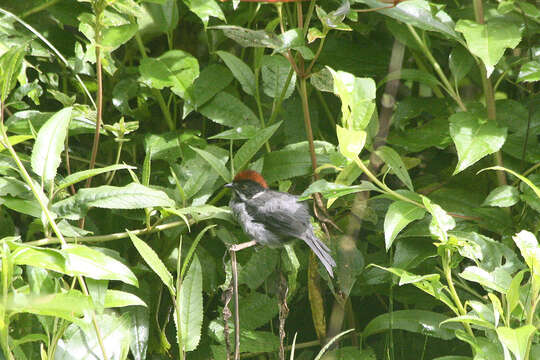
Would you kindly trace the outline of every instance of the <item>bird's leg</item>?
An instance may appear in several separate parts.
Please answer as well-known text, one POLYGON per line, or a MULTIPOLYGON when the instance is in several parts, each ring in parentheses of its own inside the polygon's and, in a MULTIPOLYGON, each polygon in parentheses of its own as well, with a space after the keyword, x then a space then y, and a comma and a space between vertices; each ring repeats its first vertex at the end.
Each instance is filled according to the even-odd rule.
POLYGON ((258 243, 254 240, 251 241, 238 244, 235 244, 229 247, 229 250, 232 252, 236 252, 256 245, 258 243))

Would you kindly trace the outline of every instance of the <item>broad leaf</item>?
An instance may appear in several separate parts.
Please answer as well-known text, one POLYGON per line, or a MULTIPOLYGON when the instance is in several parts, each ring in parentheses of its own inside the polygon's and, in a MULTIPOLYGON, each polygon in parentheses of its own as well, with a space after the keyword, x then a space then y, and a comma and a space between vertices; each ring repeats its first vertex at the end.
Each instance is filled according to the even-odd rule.
POLYGON ((340 97, 342 105, 341 107, 342 113, 342 124, 347 128, 357 130, 365 130, 368 126, 371 119, 376 109, 374 101, 376 94, 376 85, 372 78, 359 78, 349 73, 341 71, 335 71, 329 68, 334 80, 334 94, 340 97))
POLYGON ((72 276, 81 275, 98 280, 119 280, 131 285, 138 286, 138 280, 129 268, 121 262, 93 248, 82 245, 69 245, 60 251, 66 256, 66 272, 72 276))
POLYGON ((69 290, 65 292, 56 293, 38 296, 33 294, 14 293, 10 293, 7 299, 6 310, 15 313, 31 313, 37 315, 44 315, 62 318, 81 325, 85 325, 82 317, 84 314, 92 312, 94 308, 91 297, 83 295, 79 290, 69 290))
POLYGON ((130 40, 138 31, 138 24, 124 24, 110 27, 103 29, 101 41, 101 44, 104 49, 108 51, 113 51, 123 44, 130 40))
POLYGON ((139 68, 141 74, 142 80, 150 86, 157 89, 162 89, 169 86, 175 94, 187 101, 192 101, 191 94, 187 91, 199 75, 199 65, 197 59, 192 56, 188 53, 180 50, 171 50, 156 58, 147 57, 142 59, 139 68))
POLYGON ((460 39, 458 35, 454 30, 454 25, 451 18, 442 10, 437 11, 438 7, 432 7, 429 2, 422 0, 409 0, 399 2, 395 7, 389 6, 389 3, 373 0, 360 0, 364 3, 367 4, 372 8, 378 8, 380 13, 393 18, 403 23, 417 27, 424 30, 438 32, 459 41, 460 39))
POLYGON ((507 48, 512 49, 518 45, 521 40, 521 32, 519 28, 516 24, 505 19, 501 19, 493 18, 485 24, 479 24, 470 20, 466 20, 460 19, 457 23, 455 29, 463 34, 466 40, 469 51, 480 58, 485 65, 488 77, 490 76, 495 66, 499 61, 507 48))
POLYGON ((540 80, 540 61, 536 60, 533 60, 522 65, 519 72, 518 77, 518 82, 534 82, 540 80))
POLYGON ((119 316, 114 313, 110 313, 100 315, 96 317, 96 325, 99 329, 100 338, 98 339, 96 335, 96 331, 83 331, 84 327, 78 327, 71 324, 66 330, 63 337, 59 341, 56 349, 55 360, 92 359, 101 360, 105 359, 103 355, 99 344, 102 343, 107 355, 107 359, 114 360, 126 359, 129 352, 131 319, 128 313, 119 316))
POLYGON ((480 120, 470 113, 460 112, 450 116, 450 134, 455 144, 458 154, 458 163, 453 174, 454 175, 462 171, 472 165, 485 156, 493 153, 499 150, 505 142, 507 132, 506 128, 501 128, 493 121, 480 120))
POLYGON ((43 181, 47 182, 55 178, 58 167, 61 161, 61 154, 64 148, 68 127, 72 114, 72 108, 68 107, 61 110, 55 114, 43 125, 38 133, 32 152, 31 162, 33 171, 41 177, 43 181))
POLYGON ((499 339, 513 354, 517 360, 527 360, 526 355, 529 339, 537 330, 535 326, 531 325, 526 325, 519 328, 514 329, 507 327, 500 327, 496 329, 497 334, 499 339))
POLYGON ((225 16, 220 7, 214 0, 187 0, 184 2, 187 7, 201 19, 205 26, 207 26, 209 21, 209 17, 214 17, 226 22, 225 16))
POLYGON ((354 161, 358 156, 364 147, 366 141, 367 133, 362 130, 356 130, 342 127, 337 124, 336 129, 339 145, 340 152, 349 160, 354 161))
POLYGON ((515 187, 508 185, 502 185, 492 190, 483 202, 482 206, 510 207, 516 204, 519 200, 519 191, 515 187))
POLYGON ((199 108, 199 112, 211 120, 219 124, 231 127, 239 127, 247 125, 259 126, 259 120, 252 110, 237 98, 225 92, 220 92, 211 100, 203 106, 199 108))
POLYGON ((418 220, 423 218, 426 211, 417 205, 403 201, 396 201, 390 205, 386 214, 384 222, 385 244, 386 250, 388 251, 399 232, 414 220, 418 220))
POLYGON ((440 323, 448 319, 448 317, 438 312, 434 312, 422 310, 399 310, 377 316, 366 325, 363 332, 364 336, 368 336, 386 331, 392 329, 399 329, 417 333, 426 336, 430 336, 446 340, 453 339, 455 335, 453 330, 446 327, 444 328, 440 327, 440 323))
POLYGON ((122 187, 118 187, 105 185, 95 188, 81 189, 75 196, 77 202, 89 207, 94 207, 116 209, 135 209, 161 206, 162 207, 169 207, 174 206, 174 201, 169 198, 166 193, 160 190, 156 190, 136 183, 132 183, 122 187))
MULTIPOLYGON (((280 97, 284 89, 291 67, 290 63, 281 55, 275 55, 271 56, 263 56, 261 70, 263 89, 264 93, 270 97, 276 99, 280 97)), ((296 81, 296 73, 293 72, 292 77, 284 94, 283 99, 289 98, 292 94, 294 90, 296 81)))

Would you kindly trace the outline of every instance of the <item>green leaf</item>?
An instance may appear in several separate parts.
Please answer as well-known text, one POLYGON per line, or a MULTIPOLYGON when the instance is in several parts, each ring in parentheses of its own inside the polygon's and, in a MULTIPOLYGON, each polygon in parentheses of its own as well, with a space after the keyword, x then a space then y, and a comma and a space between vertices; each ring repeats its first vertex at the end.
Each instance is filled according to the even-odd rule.
POLYGON ((425 214, 425 210, 414 204, 403 201, 396 201, 390 205, 386 214, 384 222, 385 246, 387 251, 389 250, 398 233, 413 221, 418 220, 423 218, 425 214))
POLYGON ((526 63, 521 66, 518 76, 517 81, 520 82, 534 82, 540 80, 540 61, 534 60, 526 63))
POLYGON ((131 339, 130 334, 131 319, 128 313, 119 316, 114 313, 108 313, 96 316, 96 325, 99 330, 100 337, 98 341, 95 330, 85 331, 86 327, 80 327, 71 325, 65 330, 64 335, 58 342, 54 360, 94 359, 97 360, 104 360, 100 345, 101 343, 107 354, 107 359, 127 359, 131 339))
POLYGON ((83 325, 82 316, 86 313, 92 312, 94 308, 90 297, 83 295, 79 290, 69 290, 65 292, 37 296, 33 294, 11 293, 8 296, 6 310, 15 313, 31 313, 37 315, 44 315, 62 318, 78 324, 83 325))
POLYGON ((422 0, 409 0, 399 2, 395 7, 391 7, 388 3, 374 0, 362 0, 362 2, 369 5, 369 7, 381 9, 378 12, 391 17, 403 23, 411 25, 424 30, 438 32, 456 40, 461 40, 458 35, 454 30, 454 25, 452 19, 443 11, 438 7, 431 7, 429 2, 422 0))
POLYGON ((239 274, 239 284, 246 284, 250 289, 255 290, 273 273, 277 265, 278 259, 278 254, 276 250, 267 247, 263 247, 259 251, 253 252, 247 263, 242 266, 242 270, 239 274))
POLYGON ((540 190, 535 184, 525 177, 514 171, 500 166, 493 166, 495 167, 491 167, 483 169, 479 172, 479 173, 486 170, 499 170, 508 172, 517 177, 523 182, 529 186, 540 199, 540 190))
POLYGON ((536 327, 532 325, 526 325, 519 328, 514 329, 507 327, 498 327, 496 330, 499 339, 514 355, 517 360, 528 360, 525 358, 529 339, 536 331, 536 327))
POLYGON ((259 120, 250 108, 249 108, 237 98, 225 92, 220 92, 211 100, 203 106, 198 109, 200 113, 211 120, 219 124, 231 127, 239 127, 247 125, 259 126, 259 120))
POLYGON ((540 277, 540 247, 538 246, 538 242, 534 234, 526 230, 522 230, 513 237, 515 243, 519 249, 525 261, 531 272, 534 277, 540 277))
MULTIPOLYGON (((21 143, 27 140, 34 138, 33 136, 29 135, 13 135, 15 136, 10 136, 7 138, 7 142, 13 146, 19 143, 21 143)), ((1 143, 0 145, 0 152, 4 151, 6 149, 5 148, 1 143)))
POLYGON ((417 127, 407 129, 403 131, 391 131, 388 138, 388 143, 392 144, 404 149, 408 152, 419 152, 431 147, 442 149, 446 148, 452 141, 449 135, 448 119, 441 117, 437 117, 417 127))
POLYGON ((460 112, 450 116, 450 134, 455 144, 458 154, 459 160, 453 175, 457 174, 472 165, 485 156, 493 153, 497 151, 501 148, 505 141, 507 133, 507 129, 498 127, 494 121, 482 121, 469 113, 460 112))
POLYGON ((137 296, 133 294, 119 290, 107 289, 104 304, 105 308, 113 308, 131 306, 142 306, 146 307, 147 306, 144 301, 143 301, 137 296))
POLYGON ((228 52, 222 51, 216 51, 216 54, 223 60, 226 65, 231 71, 236 79, 240 84, 244 92, 248 94, 253 96, 255 93, 255 77, 253 72, 249 66, 247 65, 240 59, 234 55, 228 52))
POLYGON ((118 187, 105 185, 95 188, 81 189, 75 196, 78 203, 83 204, 88 207, 92 207, 116 209, 134 209, 154 207, 170 207, 174 206, 174 201, 169 198, 166 193, 160 190, 156 190, 136 183, 132 183, 122 187, 118 187))
POLYGON ((463 316, 459 316, 443 321, 440 325, 446 324, 454 322, 458 322, 466 324, 470 324, 485 328, 491 330, 495 330, 495 325, 494 325, 490 322, 479 317, 475 315, 461 315, 463 316))
POLYGON ((253 30, 244 28, 237 26, 227 26, 224 25, 218 26, 209 27, 209 29, 217 29, 222 30, 225 36, 235 41, 240 45, 244 47, 261 47, 276 48, 280 46, 282 42, 275 34, 264 30, 253 30))
POLYGON ((380 192, 380 189, 370 182, 362 180, 359 185, 355 185, 349 186, 341 184, 329 182, 323 179, 316 181, 309 186, 299 197, 299 201, 301 201, 309 199, 313 193, 321 193, 326 199, 333 198, 338 198, 350 194, 365 191, 375 191, 380 192))
POLYGON ((399 285, 411 284, 442 302, 456 314, 458 310, 451 299, 446 294, 446 288, 439 280, 440 276, 437 274, 431 274, 419 276, 398 268, 386 268, 373 264, 372 266, 399 276, 400 280, 399 285))
POLYGON ((426 336, 430 336, 445 340, 449 340, 455 337, 453 330, 446 327, 442 329, 439 324, 449 318, 441 313, 422 310, 400 310, 378 316, 369 322, 364 329, 363 333, 365 337, 392 329, 399 329, 417 333, 426 336))
POLYGON ((175 94, 187 101, 192 101, 192 97, 188 90, 195 80, 199 75, 199 65, 197 59, 188 53, 180 50, 171 50, 156 58, 147 57, 142 59, 139 68, 142 81, 146 83, 150 86, 157 89, 162 89, 169 86, 175 94))
POLYGON ((207 26, 209 21, 209 17, 214 17, 226 22, 226 18, 219 5, 213 0, 185 0, 184 2, 187 7, 201 19, 205 26, 207 26))
POLYGON ((525 269, 518 272, 513 278, 510 285, 506 295, 507 304, 508 312, 512 313, 515 308, 519 305, 521 288, 521 283, 524 277, 526 270, 525 269))
POLYGON ((495 66, 503 55, 505 50, 508 48, 512 49, 518 45, 521 40, 521 31, 517 25, 503 18, 499 19, 494 18, 489 20, 486 24, 479 24, 470 20, 460 19, 455 26, 455 30, 462 33, 466 40, 469 51, 480 58, 485 65, 488 77, 490 76, 495 66))
POLYGON ((401 158, 397 152, 391 148, 387 146, 379 146, 375 152, 388 166, 402 182, 406 185, 409 190, 414 191, 413 185, 411 179, 409 175, 406 167, 401 158))
POLYGON ((342 123, 344 127, 356 130, 365 130, 368 126, 371 119, 376 109, 374 101, 376 94, 376 85, 373 79, 369 78, 359 78, 349 73, 341 71, 335 71, 328 67, 333 77, 334 83, 334 94, 340 97, 342 105, 341 107, 342 113, 342 123))
POLYGON ((432 203, 430 199, 422 195, 422 200, 425 207, 428 212, 432 215, 432 219, 429 226, 430 233, 434 236, 438 238, 441 242, 446 243, 448 237, 447 232, 453 229, 456 225, 454 219, 443 209, 439 205, 432 203))
POLYGON ((449 56, 449 66, 452 73, 457 84, 469 73, 472 68, 474 64, 474 59, 468 51, 463 47, 459 45, 453 48, 449 56))
POLYGON ((482 206, 510 207, 516 204, 519 200, 519 191, 515 187, 508 185, 502 185, 492 190, 483 202, 482 206))
POLYGON ((185 118, 191 111, 200 107, 205 104, 217 94, 221 92, 232 82, 233 78, 230 71, 225 66, 218 64, 211 64, 204 68, 189 90, 192 98, 191 102, 187 100, 184 104, 183 118, 185 118))
MULTIPOLYGON (((279 98, 283 90, 291 68, 290 64, 282 55, 274 55, 270 56, 263 56, 261 70, 263 89, 264 93, 268 96, 275 99, 279 98)), ((296 81, 296 73, 293 72, 292 77, 285 92, 283 99, 289 98, 292 94, 294 90, 296 81)))
POLYGON ((196 349, 200 341, 203 316, 202 276, 202 269, 198 257, 195 255, 186 276, 182 281, 179 298, 180 308, 180 325, 183 347, 184 351, 192 351, 196 349))
POLYGON ((460 275, 463 279, 470 281, 476 282, 486 287, 494 290, 505 295, 508 290, 510 286, 512 278, 507 270, 500 268, 498 268, 491 272, 485 270, 479 267, 475 266, 467 266, 460 275))
POLYGON ((128 41, 137 33, 138 29, 138 24, 124 24, 122 25, 118 25, 106 28, 103 29, 101 41, 102 48, 108 51, 113 51, 128 41))
POLYGON ((355 130, 346 128, 336 125, 336 129, 339 145, 340 152, 348 159, 354 161, 358 156, 364 147, 366 141, 367 133, 362 130, 355 130))
POLYGON ((25 46, 15 46, 4 52, 0 58, 0 102, 4 104, 11 90, 15 87, 22 65, 25 53, 25 46))
POLYGON ((129 268, 121 262, 101 252, 89 247, 82 245, 70 245, 60 250, 66 256, 66 272, 70 275, 74 276, 81 275, 98 280, 119 280, 127 284, 138 286, 138 281, 136 277, 129 268))
POLYGON ((12 241, 7 242, 12 252, 11 258, 14 265, 27 265, 50 270, 67 275, 68 272, 66 268, 66 256, 62 251, 54 249, 36 247, 12 241))
POLYGON ((158 256, 151 247, 142 240, 135 235, 128 231, 129 236, 135 247, 141 256, 145 261, 150 268, 156 273, 162 281, 168 288, 171 294, 175 294, 175 288, 172 275, 171 274, 158 256))
POLYGON ((190 146, 190 148, 199 154, 222 178, 226 183, 231 182, 232 178, 224 163, 214 155, 207 151, 190 146))
POLYGON ((136 167, 123 164, 117 164, 101 168, 97 168, 89 170, 85 170, 74 173, 70 175, 59 181, 56 187, 56 191, 60 190, 87 179, 103 173, 124 169, 136 169, 136 167))
POLYGON ((269 140, 279 127, 282 123, 281 121, 277 123, 267 127, 261 130, 258 130, 257 135, 245 142, 236 153, 233 159, 234 168, 237 170, 243 169, 264 144, 269 140))
POLYGON ((177 3, 175 0, 165 0, 153 3, 147 2, 142 2, 142 12, 137 17, 137 22, 139 25, 141 35, 152 34, 158 34, 172 32, 177 27, 179 19, 179 15, 177 3))
POLYGON ((415 81, 426 85, 434 89, 439 87, 441 84, 439 80, 436 77, 429 73, 421 70, 413 69, 401 69, 388 74, 378 85, 378 87, 390 81, 403 79, 404 80, 415 81))
POLYGON ((239 313, 243 329, 253 330, 265 325, 273 319, 277 315, 279 307, 276 305, 275 300, 264 294, 257 292, 253 292, 242 299, 242 306, 240 309, 239 313))
POLYGON ((47 182, 55 178, 58 167, 61 161, 61 154, 64 148, 65 140, 69 123, 72 115, 72 108, 68 107, 61 110, 53 115, 41 128, 37 136, 32 152, 31 162, 32 170, 42 178, 42 180, 47 182))

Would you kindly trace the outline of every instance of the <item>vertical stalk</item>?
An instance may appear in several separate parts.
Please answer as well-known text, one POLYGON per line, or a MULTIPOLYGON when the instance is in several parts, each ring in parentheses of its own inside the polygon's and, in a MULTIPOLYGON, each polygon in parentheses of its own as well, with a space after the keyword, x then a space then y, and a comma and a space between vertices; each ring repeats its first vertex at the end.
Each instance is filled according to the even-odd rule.
POLYGON ((309 104, 307 94, 306 79, 301 76, 299 90, 302 102, 302 107, 303 111, 305 128, 308 141, 311 160, 312 163, 313 175, 316 181, 319 178, 316 172, 317 166, 317 161, 315 153, 313 136, 310 116, 309 109, 309 104))
MULTIPOLYGON (((98 0, 93 4, 95 15, 95 49, 96 63, 97 85, 97 106, 96 125, 89 167, 89 171, 95 167, 95 163, 99 146, 100 131, 101 127, 103 106, 103 92, 102 73, 101 50, 101 16, 104 9, 102 1, 98 0)), ((87 179, 85 187, 87 188, 91 187, 92 177, 87 179)), ((81 222, 82 227, 84 227, 84 217, 81 222)))

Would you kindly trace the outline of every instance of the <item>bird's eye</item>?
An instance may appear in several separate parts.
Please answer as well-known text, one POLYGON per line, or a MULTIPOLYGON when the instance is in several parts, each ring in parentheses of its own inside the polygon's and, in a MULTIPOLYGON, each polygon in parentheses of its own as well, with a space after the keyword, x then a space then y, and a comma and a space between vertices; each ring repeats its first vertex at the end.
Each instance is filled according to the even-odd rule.
POLYGON ((245 190, 246 188, 247 190, 247 185, 246 184, 242 184, 241 187, 241 189, 245 190))

